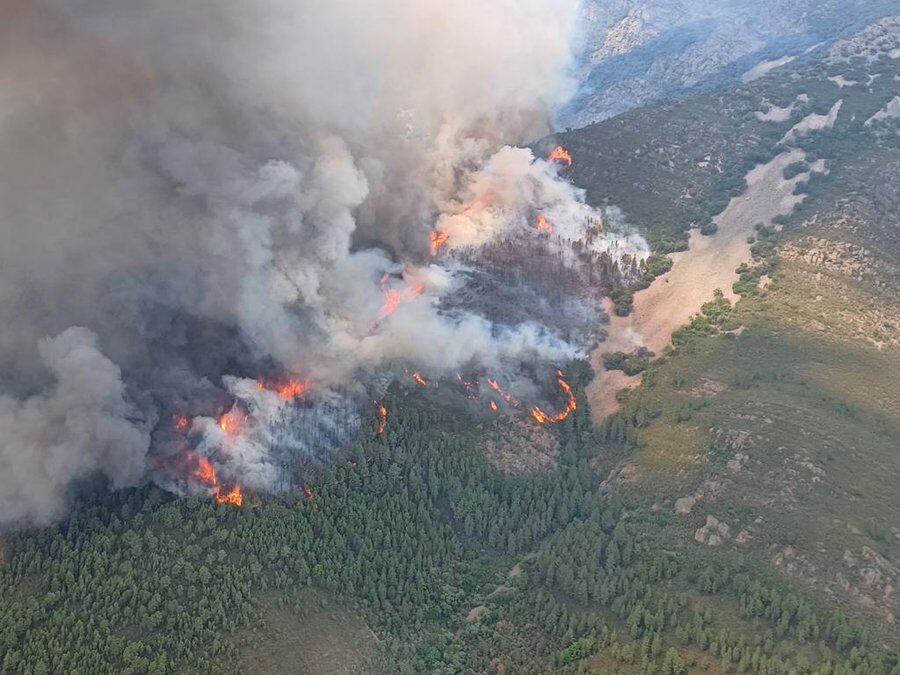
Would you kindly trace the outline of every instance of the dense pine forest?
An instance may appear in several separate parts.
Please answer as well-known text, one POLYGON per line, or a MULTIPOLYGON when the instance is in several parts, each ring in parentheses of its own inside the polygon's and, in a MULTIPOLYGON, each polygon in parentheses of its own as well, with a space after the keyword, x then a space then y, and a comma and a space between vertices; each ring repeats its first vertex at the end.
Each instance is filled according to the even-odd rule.
POLYGON ((493 427, 461 410, 442 408, 395 390, 388 403, 389 419, 383 435, 373 425, 312 484, 295 496, 276 498, 259 495, 243 508, 172 496, 152 486, 85 498, 59 528, 20 534, 9 540, 0 578, 0 667, 4 673, 161 673, 235 667, 245 646, 262 639, 262 597, 276 597, 278 604, 304 614, 297 592, 308 587, 340 599, 360 613, 380 638, 371 669, 386 672, 539 672, 556 668, 574 671, 680 673, 715 662, 722 672, 785 673, 899 673, 900 660, 838 610, 825 609, 782 583, 755 575, 738 559, 696 554, 666 536, 666 516, 632 506, 607 493, 601 483, 604 461, 629 444, 634 421, 620 417, 598 430, 591 426, 583 390, 589 371, 584 363, 569 368, 577 387, 578 411, 553 429, 563 447, 556 470, 540 476, 507 477, 485 462, 478 445, 493 427))

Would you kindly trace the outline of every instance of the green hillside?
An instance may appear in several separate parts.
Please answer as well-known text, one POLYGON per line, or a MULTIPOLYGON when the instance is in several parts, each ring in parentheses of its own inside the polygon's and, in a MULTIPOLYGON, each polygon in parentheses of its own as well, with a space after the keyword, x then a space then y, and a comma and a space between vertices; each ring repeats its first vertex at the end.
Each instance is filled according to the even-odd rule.
POLYGON ((746 171, 780 152, 779 141, 811 112, 825 116, 842 100, 833 128, 794 134, 808 161, 824 160, 827 173, 813 176, 803 204, 773 227, 756 230, 752 261, 741 269, 737 304, 713 296, 700 315, 673 337, 673 348, 646 361, 641 385, 620 394, 621 411, 595 427, 584 391, 593 374, 583 361, 563 365, 577 397, 577 410, 560 424, 519 434, 520 417, 475 418, 467 408, 437 404, 395 384, 389 393, 386 429, 378 434, 376 419, 301 494, 250 497, 244 509, 173 496, 153 486, 85 496, 60 526, 9 536, 0 566, 0 673, 335 672, 468 673, 592 672, 603 673, 821 673, 900 674, 900 488, 900 309, 897 298, 900 257, 900 118, 878 115, 896 95, 900 61, 884 51, 861 56, 875 38, 868 34, 824 57, 812 55, 753 83, 631 113, 560 137, 576 158, 572 176, 594 202, 616 204, 662 254, 685 247, 690 226, 703 226, 743 189, 746 171), (496 456, 534 451, 518 444, 552 449, 514 476, 498 470, 496 456), (771 106, 793 109, 785 121, 762 121, 771 106))

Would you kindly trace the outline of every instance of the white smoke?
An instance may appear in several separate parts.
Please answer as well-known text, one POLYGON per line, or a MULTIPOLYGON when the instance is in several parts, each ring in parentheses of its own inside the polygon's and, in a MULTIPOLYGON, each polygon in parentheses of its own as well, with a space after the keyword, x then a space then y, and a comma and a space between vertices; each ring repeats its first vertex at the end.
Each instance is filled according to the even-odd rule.
MULTIPOLYGON (((543 208, 561 229, 590 216, 582 195, 557 177, 551 166, 507 145, 529 143, 550 130, 551 114, 574 90, 568 73, 579 0, 407 0, 314 2, 310 0, 19 0, 0 9, 0 319, 0 372, 8 373, 0 436, 15 439, 17 417, 66 419, 65 405, 76 405, 78 378, 55 385, 71 394, 22 398, 56 369, 56 360, 36 359, 35 341, 79 324, 94 330, 104 353, 121 366, 147 417, 249 363, 271 362, 282 372, 315 379, 326 388, 399 359, 442 373, 473 361, 490 366, 512 356, 571 357, 573 350, 535 324, 501 330, 481 317, 440 314, 438 299, 455 285, 452 267, 429 260, 429 233, 451 221, 488 183, 494 200, 483 222, 453 225, 451 246, 485 241, 502 229, 522 227, 524 215, 543 208), (422 291, 384 318, 381 278, 399 272, 422 291)), ((4 453, 5 476, 44 473, 17 489, 0 483, 0 498, 30 491, 13 513, 43 521, 59 511, 58 496, 70 481, 96 469, 108 472, 117 486, 139 478, 137 437, 125 445, 122 468, 103 465, 83 435, 68 445, 62 432, 55 436, 27 435, 28 450, 4 453), (68 462, 40 462, 49 452, 72 459, 68 462)), ((266 483, 264 446, 235 450, 244 472, 261 466, 258 483, 266 483)), ((115 415, 127 407, 121 385, 117 390, 115 415)), ((215 424, 207 422, 206 442, 214 444, 215 424)))

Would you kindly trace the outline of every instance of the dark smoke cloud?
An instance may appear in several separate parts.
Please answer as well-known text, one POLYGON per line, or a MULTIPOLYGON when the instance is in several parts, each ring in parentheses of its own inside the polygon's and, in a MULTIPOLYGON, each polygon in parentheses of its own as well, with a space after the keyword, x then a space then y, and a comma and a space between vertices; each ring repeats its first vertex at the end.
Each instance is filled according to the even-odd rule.
MULTIPOLYGON (((179 405, 198 417, 226 394, 242 398, 226 375, 244 376, 267 369, 314 379, 325 388, 401 360, 446 373, 474 360, 488 366, 533 352, 553 359, 572 355, 572 348, 533 323, 499 329, 478 315, 444 316, 438 310, 440 296, 458 286, 452 267, 437 265, 427 255, 431 228, 452 219, 455 246, 473 245, 520 226, 535 208, 551 208, 561 227, 585 217, 582 195, 558 179, 552 166, 503 145, 528 142, 549 130, 549 112, 572 92, 567 69, 578 0, 363 1, 259 0, 13 0, 0 7, 0 360, 2 461, 0 522, 46 521, 59 512, 67 484, 94 471, 106 472, 115 486, 139 479, 148 444, 144 425, 179 405), (372 330, 383 302, 380 280, 387 273, 422 285, 424 291, 372 330), (482 198, 482 187, 492 192, 491 206, 466 223, 465 204, 482 198), (68 367, 75 355, 96 372, 68 367)), ((266 484, 265 446, 231 451, 238 470, 266 484)))

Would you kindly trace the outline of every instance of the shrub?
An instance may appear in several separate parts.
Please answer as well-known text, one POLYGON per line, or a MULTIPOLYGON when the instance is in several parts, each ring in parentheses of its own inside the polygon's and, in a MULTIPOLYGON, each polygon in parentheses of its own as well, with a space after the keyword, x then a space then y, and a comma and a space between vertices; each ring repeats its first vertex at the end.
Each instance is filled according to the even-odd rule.
POLYGON ((788 180, 793 178, 801 174, 810 172, 811 166, 805 161, 798 161, 786 166, 783 172, 783 177, 788 180))
POLYGON ((701 234, 705 236, 710 236, 716 233, 719 227, 713 222, 709 222, 702 226, 700 229, 701 234))

